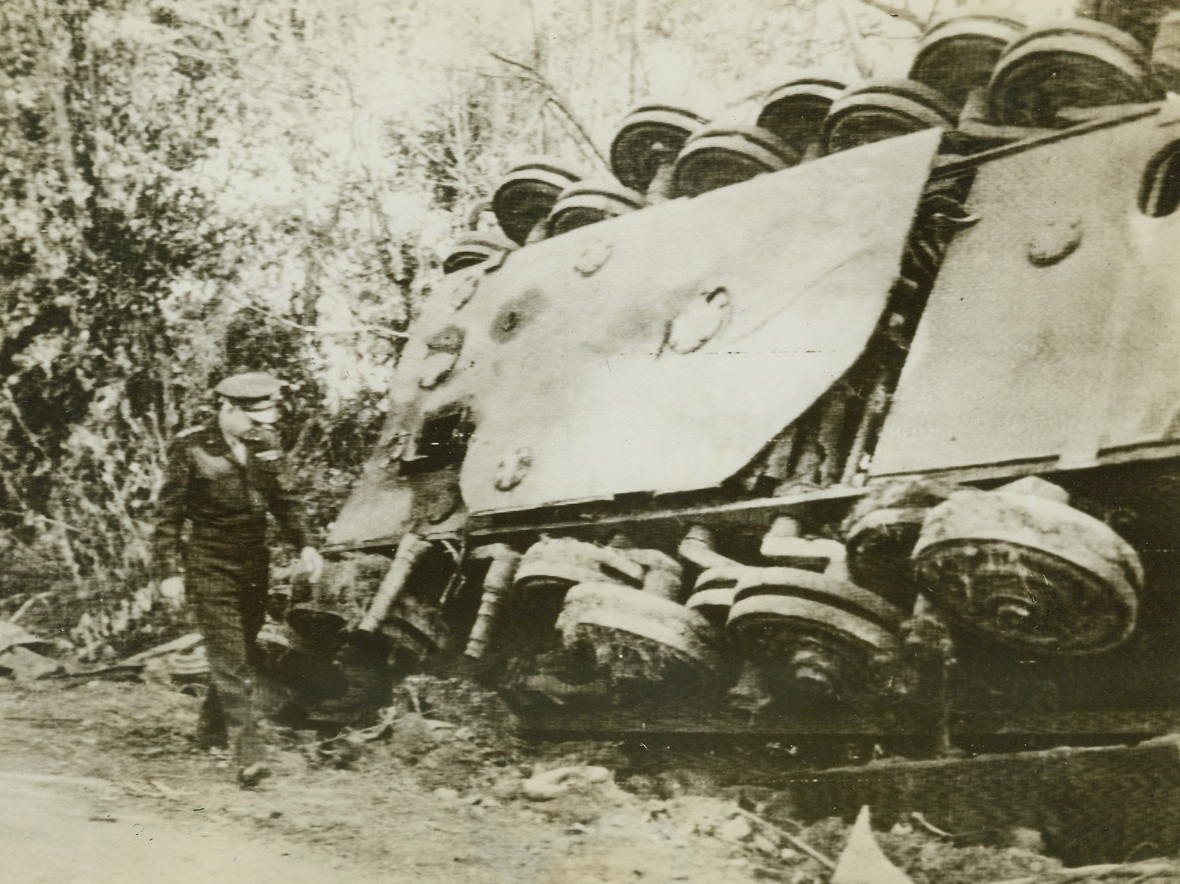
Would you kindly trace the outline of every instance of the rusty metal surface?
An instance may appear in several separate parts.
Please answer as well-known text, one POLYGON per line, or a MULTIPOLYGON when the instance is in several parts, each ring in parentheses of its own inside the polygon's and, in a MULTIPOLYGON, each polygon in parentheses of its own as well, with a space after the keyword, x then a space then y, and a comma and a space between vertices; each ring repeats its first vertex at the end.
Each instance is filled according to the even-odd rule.
POLYGON ((470 386, 477 427, 461 475, 462 494, 471 513, 501 511, 639 492, 670 492, 716 486, 742 468, 773 435, 796 418, 854 362, 874 329, 898 267, 906 233, 938 142, 938 132, 926 132, 782 172, 686 201, 675 201, 546 241, 510 256, 501 270, 487 276, 472 304, 481 319, 470 324, 464 357, 479 378, 470 386), (513 483, 496 478, 527 452, 527 469, 513 483), (714 305, 721 290, 729 307, 714 305))
POLYGON ((952 243, 912 346, 872 466, 873 477, 1024 462, 1067 468, 1091 466, 1128 450, 1180 439, 1180 257, 1180 214, 1155 219, 1142 214, 1137 206, 1142 180, 1153 156, 1180 137, 1174 109, 1158 115, 1003 157, 980 168, 967 207, 982 220, 952 243))

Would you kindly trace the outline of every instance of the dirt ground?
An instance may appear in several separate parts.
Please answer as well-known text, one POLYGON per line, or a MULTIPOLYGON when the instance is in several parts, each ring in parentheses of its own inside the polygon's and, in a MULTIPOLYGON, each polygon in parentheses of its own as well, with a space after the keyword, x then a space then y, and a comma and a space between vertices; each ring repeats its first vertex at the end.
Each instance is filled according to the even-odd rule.
POLYGON ((239 790, 224 759, 197 750, 190 739, 199 700, 167 685, 97 681, 67 687, 44 681, 29 687, 0 686, 0 841, 0 881, 66 882, 211 881, 350 881, 483 882, 750 881, 757 869, 748 844, 701 830, 721 828, 738 808, 732 801, 699 798, 688 816, 672 802, 640 798, 595 775, 575 781, 578 769, 566 773, 567 793, 543 802, 523 796, 522 787, 540 767, 560 768, 563 758, 531 759, 508 738, 496 742, 487 725, 475 729, 410 712, 397 716, 379 739, 316 743, 313 733, 280 734, 271 755, 274 774, 253 790, 239 790))
MULTIPOLYGON (((817 855, 833 858, 842 850, 848 827, 837 820, 790 834, 757 815, 757 790, 721 788, 698 769, 636 772, 613 743, 525 745, 515 736, 513 719, 497 698, 459 680, 416 676, 399 688, 379 724, 328 739, 310 730, 272 733, 272 775, 253 790, 240 790, 224 757, 198 750, 191 739, 199 699, 166 681, 0 682, 0 881, 135 884, 140 881, 361 882, 576 884, 595 882, 827 882, 832 875, 817 855)), ((918 884, 1001 881, 1045 874, 1050 882, 1058 863, 1028 850, 1009 849, 975 853, 943 847, 931 834, 906 832, 883 835, 882 845, 918 884)))

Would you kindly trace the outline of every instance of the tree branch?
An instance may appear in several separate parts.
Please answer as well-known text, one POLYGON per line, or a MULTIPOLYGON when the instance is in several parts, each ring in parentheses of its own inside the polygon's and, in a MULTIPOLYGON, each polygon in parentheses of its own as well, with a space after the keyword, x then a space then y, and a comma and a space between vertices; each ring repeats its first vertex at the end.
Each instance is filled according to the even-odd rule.
POLYGON ((862 5, 867 6, 893 18, 909 23, 921 31, 925 31, 933 17, 933 8, 931 15, 924 18, 916 13, 906 4, 898 5, 880 0, 856 0, 862 5))
POLYGON ((855 62, 860 76, 867 79, 872 76, 874 67, 865 46, 863 34, 860 32, 848 2, 840 2, 840 11, 847 31, 855 62))
MULTIPOLYGON (((376 256, 387 279, 399 288, 409 284, 393 265, 386 247, 394 243, 394 238, 381 204, 379 189, 367 151, 358 144, 356 120, 359 106, 352 77, 346 69, 338 67, 337 72, 343 81, 348 95, 353 119, 351 136, 353 154, 359 155, 359 162, 364 173, 365 195, 370 207, 371 216, 379 228, 381 241, 373 243, 376 256)), ((417 148, 430 160, 445 170, 446 164, 431 158, 425 148, 405 138, 404 142, 411 148, 417 148)))
POLYGON ((524 71, 528 79, 546 92, 549 102, 567 120, 584 150, 588 149, 591 157, 601 164, 602 169, 609 168, 605 158, 597 148, 585 127, 549 80, 530 65, 488 50, 491 56, 502 63, 524 71))
POLYGON ((298 323, 281 316, 276 313, 231 295, 226 295, 227 299, 245 308, 258 313, 280 324, 307 334, 324 335, 349 335, 365 332, 379 336, 393 339, 404 340, 410 337, 409 333, 400 332, 369 324, 362 324, 349 328, 336 331, 325 331, 298 323))

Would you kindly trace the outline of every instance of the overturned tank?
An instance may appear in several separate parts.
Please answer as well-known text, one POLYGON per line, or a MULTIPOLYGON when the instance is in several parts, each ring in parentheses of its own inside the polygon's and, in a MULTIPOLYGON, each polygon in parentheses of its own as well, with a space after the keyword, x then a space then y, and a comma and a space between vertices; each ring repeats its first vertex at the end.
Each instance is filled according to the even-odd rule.
POLYGON ((609 150, 614 180, 587 179, 547 158, 513 167, 456 243, 395 372, 385 430, 327 540, 336 557, 375 562, 355 634, 409 666, 439 655, 472 659, 530 717, 547 727, 927 735, 937 750, 990 733, 1149 734, 1180 704, 1180 282, 1180 117, 1176 15, 1116 21, 1089 3, 1089 16, 1029 28, 1010 16, 968 15, 935 24, 922 41, 908 79, 846 83, 825 75, 799 76, 743 105, 751 112, 710 121, 685 108, 644 104, 625 117, 609 150))

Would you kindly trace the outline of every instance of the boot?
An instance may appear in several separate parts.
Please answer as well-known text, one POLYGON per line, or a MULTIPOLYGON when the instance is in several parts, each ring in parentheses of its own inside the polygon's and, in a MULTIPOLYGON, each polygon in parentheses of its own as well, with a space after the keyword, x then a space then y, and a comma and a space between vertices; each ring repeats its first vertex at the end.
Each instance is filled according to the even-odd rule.
POLYGON ((270 776, 271 772, 266 760, 267 755, 265 742, 255 721, 251 721, 241 727, 235 736, 233 749, 235 765, 239 786, 244 789, 254 788, 264 779, 270 776))
POLYGON ((208 751, 212 749, 225 749, 229 747, 228 730, 227 725, 218 700, 214 691, 210 690, 206 696, 200 708, 195 738, 198 748, 203 751, 208 751))

